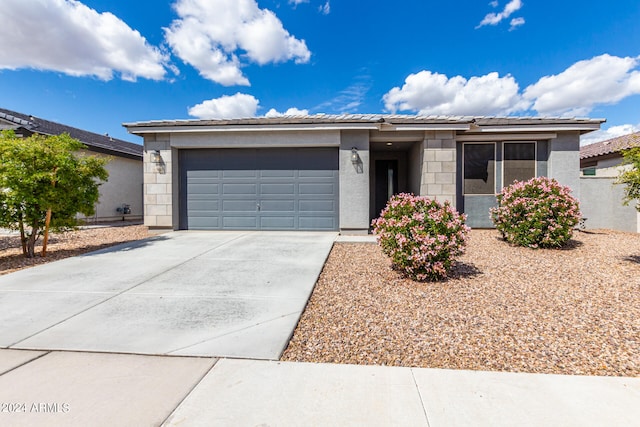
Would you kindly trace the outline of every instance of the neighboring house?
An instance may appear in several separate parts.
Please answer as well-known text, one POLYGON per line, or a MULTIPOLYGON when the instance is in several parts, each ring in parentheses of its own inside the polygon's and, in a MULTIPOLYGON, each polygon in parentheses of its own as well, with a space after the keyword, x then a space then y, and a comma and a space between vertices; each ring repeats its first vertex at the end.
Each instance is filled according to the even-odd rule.
POLYGON ((624 186, 613 184, 622 169, 629 166, 622 166, 622 151, 635 145, 640 145, 640 132, 635 133, 584 146, 580 150, 581 192, 581 208, 583 216, 587 219, 585 223, 587 228, 606 228, 624 231, 640 232, 640 215, 636 209, 634 202, 625 207, 622 202, 624 195, 624 186))
POLYGON ((18 135, 27 137, 35 133, 46 135, 58 135, 66 132, 72 137, 78 139, 87 146, 87 152, 93 155, 104 156, 109 156, 111 160, 106 167, 109 173, 108 182, 103 182, 100 188, 100 197, 94 217, 84 219, 88 221, 110 221, 126 219, 128 220, 141 219, 143 214, 142 194, 143 176, 142 162, 143 146, 113 138, 107 135, 101 135, 31 116, 0 108, 0 130, 11 129, 18 135), (130 214, 123 214, 122 209, 123 205, 129 205, 130 214))
POLYGON ((452 117, 441 116, 369 115, 312 116, 218 120, 186 120, 141 122, 125 124, 129 132, 144 137, 144 164, 145 224, 151 227, 185 229, 310 230, 339 230, 344 233, 367 233, 372 219, 377 217, 391 195, 400 192, 409 192, 451 202, 468 216, 468 224, 473 227, 493 227, 488 214, 504 184, 541 175, 552 177, 572 188, 579 198, 579 135, 600 129, 601 119, 452 117))

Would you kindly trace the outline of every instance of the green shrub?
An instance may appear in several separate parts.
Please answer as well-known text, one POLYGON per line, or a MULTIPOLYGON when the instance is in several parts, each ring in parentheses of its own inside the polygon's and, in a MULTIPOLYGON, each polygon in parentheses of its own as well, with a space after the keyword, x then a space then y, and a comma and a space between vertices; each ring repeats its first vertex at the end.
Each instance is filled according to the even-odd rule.
POLYGON ((402 271, 409 277, 416 280, 437 280, 445 278, 455 257, 463 253, 466 246, 469 229, 465 224, 465 216, 459 213, 447 202, 442 204, 435 200, 403 193, 393 196, 379 217, 372 222, 379 243, 384 253, 390 257, 394 266, 402 271))
POLYGON ((501 194, 497 196, 498 206, 490 211, 491 218, 504 239, 513 244, 533 248, 562 247, 572 236, 574 227, 579 221, 581 216, 578 201, 570 195, 571 191, 568 187, 560 185, 556 180, 545 177, 537 177, 525 182, 515 182, 502 190, 501 194))

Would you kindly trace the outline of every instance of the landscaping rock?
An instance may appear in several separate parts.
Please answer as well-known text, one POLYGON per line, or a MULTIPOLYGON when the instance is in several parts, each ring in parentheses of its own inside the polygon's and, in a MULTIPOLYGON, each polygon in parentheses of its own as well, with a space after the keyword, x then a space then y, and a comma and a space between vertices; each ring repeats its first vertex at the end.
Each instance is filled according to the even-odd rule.
POLYGON ((502 240, 496 230, 472 230, 467 251, 453 268, 448 281, 416 283, 392 269, 390 261, 374 243, 336 243, 291 341, 281 359, 289 361, 359 364, 586 375, 640 376, 640 234, 603 231, 578 232, 564 249, 531 249, 512 246, 502 240))
MULTIPOLYGON (((36 244, 36 257, 28 259, 23 256, 21 247, 19 234, 9 233, 0 236, 0 275, 41 264, 101 249, 118 244, 138 240, 149 237, 148 228, 142 225, 124 225, 119 224, 108 226, 97 226, 85 227, 78 230, 62 233, 51 233, 47 248, 47 255, 44 259, 40 256, 41 246, 36 244)), ((38 243, 42 244, 42 238, 38 243)))

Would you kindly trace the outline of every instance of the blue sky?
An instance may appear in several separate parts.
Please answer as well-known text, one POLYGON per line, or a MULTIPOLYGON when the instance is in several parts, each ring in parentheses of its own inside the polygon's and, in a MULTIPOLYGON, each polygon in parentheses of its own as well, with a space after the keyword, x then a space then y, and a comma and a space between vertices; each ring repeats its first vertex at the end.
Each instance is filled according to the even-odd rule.
POLYGON ((139 138, 127 134, 121 123, 157 119, 220 118, 292 114, 373 113, 606 117, 605 130, 590 136, 586 143, 640 130, 640 1, 620 0, 608 4, 592 1, 462 0, 446 2, 431 0, 380 1, 308 0, 3 0, 0 17, 0 107, 140 143, 139 138))

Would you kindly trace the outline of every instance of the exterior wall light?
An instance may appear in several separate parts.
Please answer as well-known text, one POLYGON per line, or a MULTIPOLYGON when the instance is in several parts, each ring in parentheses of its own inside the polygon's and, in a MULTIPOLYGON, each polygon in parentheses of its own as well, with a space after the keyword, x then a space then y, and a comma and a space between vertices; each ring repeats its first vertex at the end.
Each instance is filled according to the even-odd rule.
POLYGON ((159 150, 156 150, 152 152, 151 153, 150 159, 151 163, 157 164, 162 162, 162 158, 159 150))
POLYGON ((351 150, 351 162, 355 165, 359 164, 361 160, 360 159, 357 149, 354 146, 351 150))

